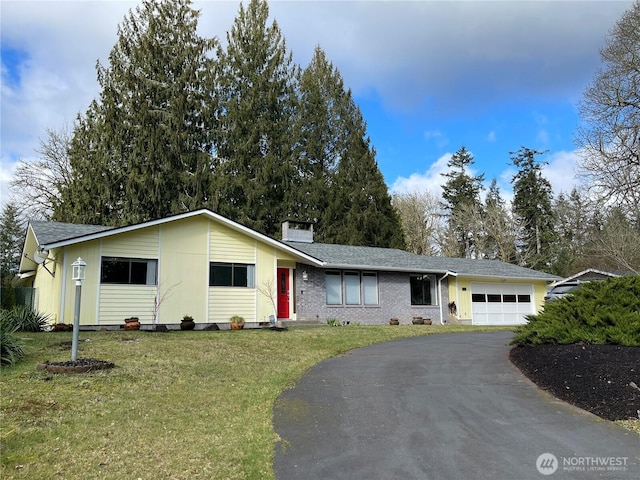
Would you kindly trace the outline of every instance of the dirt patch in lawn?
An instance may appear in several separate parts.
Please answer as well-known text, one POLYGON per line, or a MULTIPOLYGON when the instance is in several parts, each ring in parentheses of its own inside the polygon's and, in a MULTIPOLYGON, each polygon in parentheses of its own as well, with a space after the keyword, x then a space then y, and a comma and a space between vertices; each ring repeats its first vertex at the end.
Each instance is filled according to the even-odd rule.
POLYGON ((514 347, 510 352, 510 359, 526 376, 540 387, 558 398, 607 420, 617 420, 638 419, 640 412, 640 348, 610 345, 572 344, 570 345, 554 345, 522 346, 514 347))

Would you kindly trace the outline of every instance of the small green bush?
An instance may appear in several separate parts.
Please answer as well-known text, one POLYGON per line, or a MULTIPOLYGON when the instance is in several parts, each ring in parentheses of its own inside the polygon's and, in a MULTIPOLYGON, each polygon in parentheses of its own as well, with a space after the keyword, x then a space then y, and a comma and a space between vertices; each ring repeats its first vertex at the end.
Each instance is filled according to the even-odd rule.
POLYGON ((333 318, 329 318, 326 320, 328 325, 332 327, 353 326, 360 326, 360 322, 353 321, 341 321, 337 319, 333 318))
POLYGON ((0 366, 11 366, 24 357, 24 351, 14 334, 17 329, 4 320, 4 316, 0 320, 0 366))
POLYGON ((49 323, 50 317, 35 311, 30 307, 22 305, 18 305, 8 310, 4 310, 0 313, 2 322, 7 324, 10 328, 21 331, 30 332, 41 332, 49 323))
POLYGON ((528 323, 518 328, 512 343, 521 345, 586 343, 597 344, 616 344, 626 346, 640 346, 640 276, 629 276, 600 281, 596 281, 584 284, 570 295, 548 303, 540 314, 528 316, 528 323))

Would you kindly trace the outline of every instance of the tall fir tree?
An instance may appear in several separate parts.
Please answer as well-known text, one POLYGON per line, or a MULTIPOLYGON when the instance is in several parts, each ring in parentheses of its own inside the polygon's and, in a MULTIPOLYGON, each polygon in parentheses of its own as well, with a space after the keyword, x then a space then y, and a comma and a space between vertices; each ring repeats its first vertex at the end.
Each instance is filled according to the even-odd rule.
POLYGON ((332 178, 328 206, 321 216, 321 222, 324 226, 325 242, 330 243, 397 248, 405 248, 404 236, 399 216, 392 204, 387 186, 375 160, 375 152, 366 133, 366 124, 359 109, 348 90, 345 113, 344 149, 340 154, 340 161, 332 178))
POLYGON ((314 234, 319 241, 327 241, 325 226, 322 220, 322 214, 328 208, 330 197, 328 193, 333 187, 332 179, 345 147, 345 116, 343 112, 348 108, 349 97, 345 91, 342 77, 338 71, 327 59, 323 50, 318 45, 309 64, 302 72, 298 80, 299 110, 297 118, 297 135, 298 140, 296 155, 299 161, 299 171, 301 178, 299 194, 296 200, 299 218, 315 221, 314 234))
POLYGON ((0 214, 0 280, 4 283, 7 279, 11 280, 12 276, 18 271, 22 250, 22 243, 24 235, 24 222, 21 217, 18 207, 15 201, 5 203, 0 214))
POLYGON ((0 309, 10 309, 16 304, 16 293, 12 283, 14 275, 18 272, 22 251, 24 232, 24 223, 20 214, 16 201, 11 201, 4 204, 0 216, 0 286, 2 289, 0 296, 0 309))
POLYGON ((442 185, 443 191, 443 206, 447 213, 447 220, 448 238, 456 244, 442 251, 448 251, 457 257, 468 258, 479 256, 478 244, 480 233, 477 227, 477 221, 482 212, 480 197, 484 175, 473 176, 469 172, 474 163, 473 155, 463 146, 453 154, 447 165, 451 171, 441 174, 448 180, 442 185))
POLYGON ((269 8, 266 0, 251 0, 246 8, 242 3, 235 21, 227 36, 227 47, 218 49, 219 75, 214 94, 217 99, 217 119, 219 123, 215 137, 215 151, 217 155, 215 209, 234 220, 268 235, 277 236, 282 220, 294 211, 297 171, 294 156, 294 121, 296 109, 295 78, 296 70, 280 29, 275 21, 268 25, 269 8))
POLYGON ((108 66, 97 65, 98 79, 101 89, 99 99, 92 102, 85 115, 78 118, 70 148, 70 161, 74 178, 72 183, 60 193, 64 203, 53 213, 56 220, 113 225, 131 224, 211 205, 211 123, 216 117, 210 113, 210 95, 214 65, 210 55, 217 44, 216 40, 204 39, 197 34, 199 12, 193 9, 189 0, 145 0, 141 5, 130 11, 118 28, 118 40, 110 53, 108 66))
POLYGON ((518 252, 521 264, 534 269, 549 271, 552 263, 551 248, 555 238, 552 204, 552 191, 550 183, 542 174, 542 164, 536 161, 536 156, 545 153, 522 146, 517 152, 510 152, 512 163, 519 170, 512 179, 514 192, 513 209, 519 229, 519 239, 518 252))

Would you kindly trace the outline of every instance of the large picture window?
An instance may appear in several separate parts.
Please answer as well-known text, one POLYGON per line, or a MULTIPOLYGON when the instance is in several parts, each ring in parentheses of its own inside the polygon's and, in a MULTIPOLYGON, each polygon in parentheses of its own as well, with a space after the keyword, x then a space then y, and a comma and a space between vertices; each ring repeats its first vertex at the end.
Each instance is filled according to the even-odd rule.
POLYGON ((411 305, 436 305, 435 278, 431 275, 410 275, 411 305))
POLYGON ((114 257, 103 257, 101 264, 101 283, 108 284, 157 285, 157 260, 153 259, 137 259, 114 257))
POLYGON ((212 262, 210 266, 209 286, 242 287, 255 288, 255 265, 251 264, 232 263, 212 262))
POLYGON ((327 271, 325 275, 326 297, 326 301, 327 305, 378 305, 378 295, 377 274, 372 272, 334 271, 327 271))

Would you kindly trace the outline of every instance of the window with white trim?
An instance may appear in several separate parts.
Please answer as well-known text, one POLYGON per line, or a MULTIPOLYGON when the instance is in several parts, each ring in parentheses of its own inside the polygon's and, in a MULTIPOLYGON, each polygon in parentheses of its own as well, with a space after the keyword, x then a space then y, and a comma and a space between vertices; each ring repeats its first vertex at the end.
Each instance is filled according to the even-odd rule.
POLYGON ((238 287, 255 288, 255 265, 251 264, 216 262, 210 262, 209 286, 238 287))
POLYGON ((101 262, 101 283, 106 284, 157 285, 157 259, 140 259, 116 257, 102 257, 101 262))

